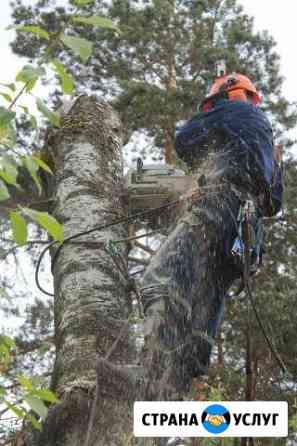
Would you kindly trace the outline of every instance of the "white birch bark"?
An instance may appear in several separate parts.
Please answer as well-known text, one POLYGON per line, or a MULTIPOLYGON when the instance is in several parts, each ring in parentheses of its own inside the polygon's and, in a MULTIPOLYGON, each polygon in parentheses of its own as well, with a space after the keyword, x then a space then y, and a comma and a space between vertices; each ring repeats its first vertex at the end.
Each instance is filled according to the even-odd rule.
MULTIPOLYGON (((123 238, 126 229, 121 225, 80 237, 75 243, 65 243, 53 268, 55 296, 55 325, 56 357, 52 385, 63 403, 50 409, 48 418, 43 432, 37 443, 44 446, 84 446, 96 384, 96 362, 98 371, 98 382, 96 410, 89 445, 119 446, 125 443, 131 429, 131 411, 125 391, 130 391, 113 373, 114 369, 109 364, 117 365, 131 362, 133 351, 130 331, 118 337, 129 315, 127 284, 116 267, 111 256, 105 249, 110 240, 123 238), (107 362, 103 362, 116 340, 117 344, 107 362)), ((98 101, 95 97, 80 97, 63 120, 62 128, 49 138, 49 149, 55 166, 55 184, 53 214, 64 226, 65 238, 119 218, 124 212, 122 201, 122 175, 121 130, 119 118, 109 105, 98 101)))

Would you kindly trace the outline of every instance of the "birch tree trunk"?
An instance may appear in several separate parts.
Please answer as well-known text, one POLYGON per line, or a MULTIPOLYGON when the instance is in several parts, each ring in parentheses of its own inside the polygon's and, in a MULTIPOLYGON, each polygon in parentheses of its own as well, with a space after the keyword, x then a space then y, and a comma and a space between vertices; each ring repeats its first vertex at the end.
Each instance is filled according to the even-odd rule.
MULTIPOLYGON (((126 229, 122 226, 115 226, 108 229, 82 236, 73 243, 66 243, 61 250, 53 267, 55 298, 55 332, 56 356, 52 384, 62 403, 50 408, 43 432, 38 441, 39 446, 113 446, 128 445, 127 438, 132 430, 132 410, 129 404, 129 381, 125 381, 124 364, 131 362, 133 356, 132 337, 127 320, 129 313, 127 284, 114 263, 113 258, 106 248, 108 241, 123 238, 126 229), (90 426, 90 415, 92 410, 93 422, 90 426), (97 399, 93 405, 95 393, 97 399), (88 427, 89 434, 86 442, 88 427)), ((55 182, 53 214, 64 226, 65 238, 75 234, 112 221, 123 215, 124 211, 121 200, 122 192, 122 176, 121 131, 119 118, 109 105, 97 101, 95 97, 80 97, 63 120, 62 128, 50 137, 48 148, 55 166, 55 182)))

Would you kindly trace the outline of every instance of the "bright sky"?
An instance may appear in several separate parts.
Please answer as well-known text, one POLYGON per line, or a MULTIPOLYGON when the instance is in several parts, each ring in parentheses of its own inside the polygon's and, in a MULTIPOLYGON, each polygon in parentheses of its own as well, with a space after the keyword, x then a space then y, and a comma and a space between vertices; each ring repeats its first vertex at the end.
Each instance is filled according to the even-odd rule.
POLYGON ((9 7, 10 0, 2 0, 1 4, 0 27, 0 62, 1 60, 0 82, 12 82, 18 69, 22 67, 22 61, 11 53, 9 46, 9 42, 13 39, 13 31, 6 31, 5 28, 11 23, 10 14, 10 5, 9 7))
POLYGON ((243 5, 247 13, 255 18, 255 28, 258 30, 268 30, 269 34, 272 35, 277 43, 277 48, 278 52, 281 57, 281 72, 285 79, 283 92, 289 101, 297 101, 297 94, 296 71, 297 73, 296 56, 297 28, 296 23, 296 1, 288 0, 277 1, 267 0, 239 0, 239 3, 243 5))
MULTIPOLYGON (((244 7, 247 13, 255 18, 255 25, 257 30, 268 30, 277 42, 277 48, 281 58, 281 71, 286 79, 284 86, 284 92, 287 98, 292 101, 297 101, 296 62, 295 64, 297 35, 296 18, 296 2, 291 0, 274 1, 270 0, 238 0, 244 7)), ((10 82, 14 80, 15 75, 22 66, 24 62, 12 54, 9 48, 9 42, 13 37, 13 31, 5 31, 5 29, 10 22, 10 0, 1 0, 0 33, 0 57, 1 63, 0 82, 10 82)))
MULTIPOLYGON (((247 13, 255 18, 256 29, 261 30, 267 29, 277 42, 277 47, 282 61, 281 70, 286 79, 284 86, 284 93, 289 100, 297 100, 296 63, 296 47, 297 37, 296 14, 296 2, 291 0, 274 1, 270 0, 238 0, 244 7, 247 13)), ((15 75, 22 65, 22 61, 11 53, 9 46, 9 42, 13 37, 13 31, 5 31, 5 29, 10 22, 10 0, 1 0, 0 33, 0 59, 1 63, 0 82, 8 82, 13 81, 15 75)))

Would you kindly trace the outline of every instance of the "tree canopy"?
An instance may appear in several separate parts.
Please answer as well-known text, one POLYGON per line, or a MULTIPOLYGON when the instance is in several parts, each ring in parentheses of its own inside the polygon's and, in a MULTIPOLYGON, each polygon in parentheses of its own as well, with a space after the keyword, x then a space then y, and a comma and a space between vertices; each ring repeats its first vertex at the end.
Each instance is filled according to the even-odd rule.
MULTIPOLYGON (((282 94, 283 77, 280 72, 280 60, 274 39, 266 32, 255 32, 253 22, 236 0, 71 0, 58 6, 51 0, 39 0, 29 7, 24 0, 15 0, 12 5, 13 25, 17 31, 12 47, 14 53, 27 58, 28 62, 16 77, 22 86, 19 92, 14 83, 4 88, 1 94, 7 105, 0 108, 0 140, 1 146, 0 201, 9 199, 10 187, 18 188, 18 169, 20 165, 28 172, 37 191, 43 187, 38 172, 40 168, 48 173, 52 168, 32 151, 41 145, 43 133, 36 137, 37 122, 34 114, 24 107, 16 116, 14 106, 19 94, 32 91, 38 79, 51 87, 49 98, 37 98, 37 108, 51 125, 58 127, 60 123, 59 109, 65 96, 94 93, 109 100, 121 114, 127 143, 133 134, 137 151, 146 156, 164 157, 167 163, 178 163, 173 148, 175 127, 191 115, 205 96, 216 74, 217 61, 224 58, 229 72, 238 71, 251 77, 263 95, 262 106, 273 123, 276 141, 288 148, 293 144, 287 132, 295 127, 297 116, 295 104, 291 104, 282 94), (151 146, 142 148, 144 136, 150 138, 151 146)), ((247 399, 286 400, 290 402, 290 425, 292 439, 297 429, 296 404, 295 400, 297 371, 295 334, 297 321, 294 313, 296 273, 296 200, 294 189, 296 178, 296 163, 288 154, 284 163, 286 181, 285 222, 267 222, 267 250, 264 269, 255 280, 254 290, 258 307, 268 334, 291 375, 284 376, 266 344, 251 308, 246 299, 232 300, 228 305, 226 319, 219 337, 218 347, 205 390, 205 399, 247 399)), ((11 409, 16 417, 29 419, 36 428, 40 428, 38 419, 46 417, 46 404, 56 401, 56 396, 48 389, 48 377, 39 380, 31 377, 39 372, 53 357, 53 302, 38 300, 28 308, 26 323, 14 340, 4 332, 0 337, 0 364, 2 377, 0 383, 0 401, 15 391, 11 409), (33 411, 23 409, 19 404, 19 386, 23 389, 21 396, 33 411), (33 367, 34 361, 38 364, 37 370, 33 367)), ((5 261, 15 244, 29 246, 28 234, 40 237, 40 230, 28 228, 28 222, 35 222, 55 239, 63 240, 62 226, 49 214, 35 209, 29 204, 21 209, 14 207, 10 210, 10 225, 4 220, 1 233, 1 258, 5 261)), ((3 292, 14 298, 18 294, 5 273, 1 279, 3 292)), ((7 314, 16 311, 17 305, 7 304, 7 314)), ((281 440, 275 438, 270 444, 281 445, 281 440)), ((201 444, 206 445, 215 444, 205 439, 201 444)), ((22 294, 35 294, 30 289, 22 294)), ((28 259, 36 251, 30 250, 28 259)), ((10 434, 5 430, 3 437, 10 434)))

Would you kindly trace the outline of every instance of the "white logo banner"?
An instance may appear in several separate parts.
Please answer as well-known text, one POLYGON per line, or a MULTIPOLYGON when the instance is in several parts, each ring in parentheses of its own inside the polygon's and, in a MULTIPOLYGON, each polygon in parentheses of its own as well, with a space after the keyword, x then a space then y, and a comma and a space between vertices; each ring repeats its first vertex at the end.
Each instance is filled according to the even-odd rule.
POLYGON ((283 401, 240 401, 232 402, 228 401, 222 402, 160 402, 136 401, 134 405, 134 436, 139 437, 286 437, 288 433, 288 403, 283 401))

